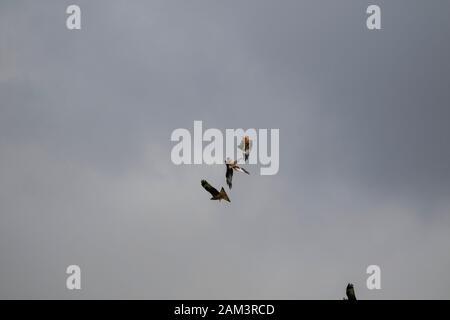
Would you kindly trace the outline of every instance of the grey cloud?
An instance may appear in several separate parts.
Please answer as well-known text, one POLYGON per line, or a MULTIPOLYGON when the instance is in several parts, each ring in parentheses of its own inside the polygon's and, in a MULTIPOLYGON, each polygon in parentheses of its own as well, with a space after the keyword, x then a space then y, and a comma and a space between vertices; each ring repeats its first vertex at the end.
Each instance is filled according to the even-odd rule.
POLYGON ((448 109, 450 76, 447 2, 381 1, 383 31, 371 33, 365 29, 364 12, 369 2, 339 1, 285 1, 131 1, 80 1, 83 19, 82 31, 70 32, 65 29, 65 9, 71 2, 33 1, 2 2, 0 13, 0 205, 0 298, 309 298, 342 299, 347 282, 353 282, 360 298, 449 298, 449 192, 448 109), (203 120, 205 128, 280 128, 280 173, 275 176, 237 176, 229 205, 214 204, 199 184, 202 177, 225 187, 224 168, 215 166, 174 166, 170 161, 170 132, 181 127, 192 129, 194 120, 203 120), (70 264, 80 264, 83 275, 82 291, 76 293, 65 290, 65 268, 70 264), (365 289, 365 268, 372 263, 382 267, 383 290, 376 292, 365 289))

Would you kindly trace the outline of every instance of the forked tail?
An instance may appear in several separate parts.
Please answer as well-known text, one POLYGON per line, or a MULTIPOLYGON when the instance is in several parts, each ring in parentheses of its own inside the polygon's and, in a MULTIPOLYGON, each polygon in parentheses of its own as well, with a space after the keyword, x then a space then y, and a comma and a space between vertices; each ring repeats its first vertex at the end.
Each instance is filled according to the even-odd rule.
POLYGON ((219 196, 220 194, 220 198, 226 201, 231 202, 224 188, 222 187, 219 196))

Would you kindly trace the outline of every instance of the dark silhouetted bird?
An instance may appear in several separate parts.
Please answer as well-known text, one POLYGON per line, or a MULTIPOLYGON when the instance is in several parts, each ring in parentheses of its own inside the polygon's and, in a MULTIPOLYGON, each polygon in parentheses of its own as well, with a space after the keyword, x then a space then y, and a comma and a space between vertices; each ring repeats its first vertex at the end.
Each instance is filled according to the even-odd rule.
POLYGON ((249 137, 250 136, 245 136, 238 147, 239 148, 244 152, 244 159, 246 163, 248 159, 252 145, 252 142, 249 137))
POLYGON ((353 284, 349 283, 347 286, 346 290, 346 294, 349 301, 353 301, 357 300, 356 298, 353 284))
POLYGON ((232 188, 232 182, 233 172, 234 170, 248 174, 251 174, 246 170, 237 165, 237 160, 233 161, 229 159, 227 159, 226 163, 225 161, 226 167, 226 181, 230 189, 232 188))
POLYGON ((230 202, 231 202, 223 187, 222 187, 220 192, 209 184, 206 180, 201 180, 201 184, 205 190, 209 192, 212 196, 211 200, 220 200, 218 201, 224 200, 230 202))

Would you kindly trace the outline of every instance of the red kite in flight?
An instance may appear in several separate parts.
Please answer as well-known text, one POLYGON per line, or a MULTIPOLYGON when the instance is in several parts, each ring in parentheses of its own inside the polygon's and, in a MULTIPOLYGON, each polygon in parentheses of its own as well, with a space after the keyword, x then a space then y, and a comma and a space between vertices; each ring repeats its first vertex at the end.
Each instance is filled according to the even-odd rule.
POLYGON ((237 147, 240 148, 244 153, 244 158, 245 162, 247 162, 249 157, 250 151, 252 147, 252 142, 249 137, 250 136, 244 136, 244 137, 241 142, 241 144, 237 147))
POLYGON ((201 184, 205 190, 209 192, 212 196, 213 197, 209 200, 220 200, 218 201, 224 200, 230 202, 231 202, 223 187, 222 187, 220 192, 209 184, 206 180, 201 180, 201 184))
POLYGON ((225 163, 227 168, 226 171, 226 181, 230 189, 232 188, 232 182, 233 172, 234 170, 245 173, 249 175, 250 174, 248 171, 241 167, 237 165, 237 161, 236 160, 234 161, 228 159, 225 163))

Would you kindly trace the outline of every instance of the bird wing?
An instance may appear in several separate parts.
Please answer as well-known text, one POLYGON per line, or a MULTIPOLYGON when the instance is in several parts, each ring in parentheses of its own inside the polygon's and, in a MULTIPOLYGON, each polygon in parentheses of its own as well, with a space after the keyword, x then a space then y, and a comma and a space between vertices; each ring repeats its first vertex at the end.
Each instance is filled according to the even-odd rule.
POLYGON ((233 173, 233 169, 232 167, 227 165, 226 176, 226 182, 230 189, 232 188, 232 181, 233 173))
POLYGON ((201 180, 201 184, 205 190, 209 192, 213 197, 217 196, 219 193, 219 191, 212 186, 205 180, 201 180))
POLYGON ((249 175, 250 173, 245 169, 241 167, 237 166, 235 166, 234 169, 241 172, 245 173, 249 175))
POLYGON ((238 147, 240 149, 243 151, 245 151, 246 142, 245 144, 244 140, 245 139, 243 139, 238 147))
POLYGON ((242 140, 238 148, 245 152, 245 151, 249 151, 252 147, 252 140, 247 136, 245 136, 242 140))
POLYGON ((346 293, 349 301, 350 300, 356 300, 355 292, 353 287, 349 287, 351 288, 347 288, 347 292, 346 293))

